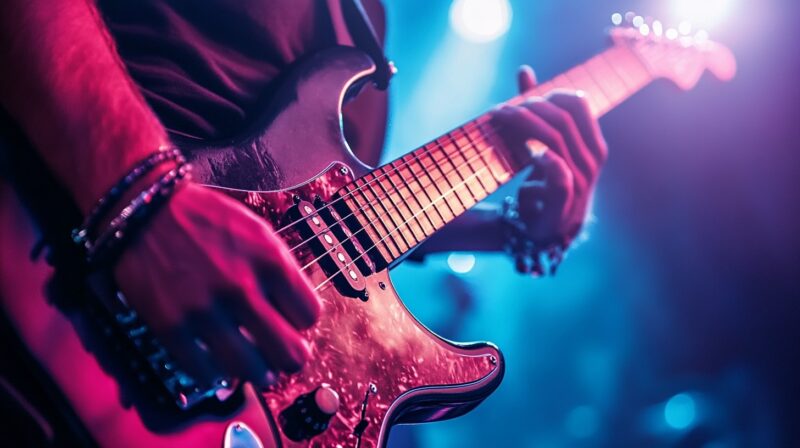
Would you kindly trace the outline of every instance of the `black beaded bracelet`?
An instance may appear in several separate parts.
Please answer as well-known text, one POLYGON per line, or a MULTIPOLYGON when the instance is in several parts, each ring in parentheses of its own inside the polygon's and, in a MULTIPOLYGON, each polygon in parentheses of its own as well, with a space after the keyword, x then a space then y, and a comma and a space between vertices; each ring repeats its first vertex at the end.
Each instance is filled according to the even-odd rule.
POLYGON ((108 227, 93 243, 88 240, 84 242, 87 252, 87 260, 90 266, 95 266, 114 261, 126 242, 130 241, 154 214, 157 210, 176 190, 181 181, 188 179, 191 171, 191 165, 185 163, 168 172, 156 182, 133 199, 111 222, 108 227))
POLYGON ((76 244, 85 245, 95 232, 95 228, 103 217, 119 200, 124 193, 138 180, 162 163, 169 161, 173 161, 180 165, 186 164, 186 160, 179 149, 175 147, 161 148, 141 161, 100 199, 81 225, 72 231, 72 239, 76 244))
POLYGON ((537 244, 528 236, 527 227, 519 218, 518 203, 514 197, 506 197, 503 203, 500 219, 504 229, 506 242, 505 250, 513 259, 518 272, 539 277, 546 274, 554 276, 565 255, 569 242, 552 242, 545 244, 537 244))

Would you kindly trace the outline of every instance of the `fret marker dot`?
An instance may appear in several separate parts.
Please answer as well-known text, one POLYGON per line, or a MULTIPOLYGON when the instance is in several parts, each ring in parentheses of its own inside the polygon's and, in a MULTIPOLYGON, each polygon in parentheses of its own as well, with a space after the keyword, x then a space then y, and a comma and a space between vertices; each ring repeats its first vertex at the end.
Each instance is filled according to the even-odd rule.
POLYGON ((320 222, 318 218, 316 217, 312 217, 312 221, 315 225, 320 226, 320 222))
POLYGON ((337 253, 337 257, 341 262, 345 262, 345 256, 341 253, 337 253))
POLYGON ((354 280, 358 279, 357 278, 357 275, 355 271, 351 270, 349 272, 350 277, 354 280))
POLYGON ((306 213, 312 213, 313 211, 313 210, 310 206, 306 205, 305 207, 304 205, 304 209, 306 213))
POLYGON ((325 241, 329 244, 333 244, 333 240, 330 235, 326 234, 324 236, 325 241))

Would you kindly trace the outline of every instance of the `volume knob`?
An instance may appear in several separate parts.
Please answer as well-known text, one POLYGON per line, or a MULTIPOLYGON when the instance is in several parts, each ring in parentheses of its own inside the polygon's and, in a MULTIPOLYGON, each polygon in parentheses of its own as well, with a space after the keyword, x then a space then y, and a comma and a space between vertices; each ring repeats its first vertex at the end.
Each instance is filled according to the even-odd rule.
POLYGON ((308 440, 325 431, 328 427, 331 418, 337 413, 340 403, 339 395, 325 383, 311 392, 299 396, 292 405, 283 410, 278 417, 285 436, 294 441, 308 440))

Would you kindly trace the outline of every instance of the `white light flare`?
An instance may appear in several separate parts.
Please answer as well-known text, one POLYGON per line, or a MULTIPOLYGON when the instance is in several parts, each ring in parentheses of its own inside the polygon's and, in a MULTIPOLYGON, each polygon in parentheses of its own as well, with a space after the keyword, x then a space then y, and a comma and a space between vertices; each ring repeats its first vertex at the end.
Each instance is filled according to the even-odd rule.
POLYGON ((669 40, 675 40, 678 36, 679 34, 677 29, 674 28, 670 28, 666 30, 665 35, 669 40))
POLYGON ((512 13, 511 5, 508 0, 455 0, 452 4, 450 10, 450 24, 457 34, 466 40, 478 43, 490 42, 504 35, 510 28, 512 13))
POLYGON ((618 13, 614 13, 613 15, 612 13, 611 20, 613 25, 618 26, 622 24, 623 18, 622 14, 618 13))
POLYGON ((470 272, 474 268, 476 261, 475 256, 471 254, 459 253, 452 253, 448 256, 447 261, 448 265, 453 272, 460 274, 465 274, 470 272))
POLYGON ((676 21, 686 21, 699 28, 711 28, 720 23, 724 20, 730 11, 733 0, 672 0, 673 10, 674 17, 676 21))

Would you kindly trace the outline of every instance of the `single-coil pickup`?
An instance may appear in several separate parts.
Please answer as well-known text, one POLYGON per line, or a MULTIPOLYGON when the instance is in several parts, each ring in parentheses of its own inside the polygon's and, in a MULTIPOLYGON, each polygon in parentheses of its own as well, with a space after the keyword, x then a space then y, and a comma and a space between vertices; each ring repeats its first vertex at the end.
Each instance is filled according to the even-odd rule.
POLYGON ((307 241, 315 260, 322 268, 326 275, 333 277, 333 283, 340 293, 346 296, 362 299, 366 299, 366 286, 363 274, 340 239, 339 235, 341 230, 335 228, 339 225, 324 205, 319 210, 311 203, 300 199, 289 212, 289 218, 293 221, 299 221, 296 227, 304 241, 307 241), (324 209, 328 213, 322 213, 324 209))

